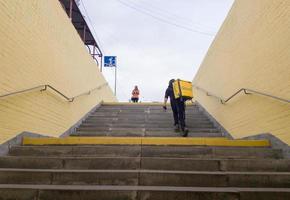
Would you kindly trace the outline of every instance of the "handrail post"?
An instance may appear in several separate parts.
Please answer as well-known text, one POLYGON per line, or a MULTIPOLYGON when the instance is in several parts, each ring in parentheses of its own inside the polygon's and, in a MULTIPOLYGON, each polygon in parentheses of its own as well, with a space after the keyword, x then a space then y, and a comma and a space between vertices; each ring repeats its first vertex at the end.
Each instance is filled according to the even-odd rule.
POLYGON ((246 95, 250 94, 252 94, 246 91, 248 90, 244 88, 244 90, 243 88, 244 92, 246 95))
POLYGON ((44 88, 39 91, 43 92, 41 91, 46 91, 47 89, 47 85, 44 85, 44 88))

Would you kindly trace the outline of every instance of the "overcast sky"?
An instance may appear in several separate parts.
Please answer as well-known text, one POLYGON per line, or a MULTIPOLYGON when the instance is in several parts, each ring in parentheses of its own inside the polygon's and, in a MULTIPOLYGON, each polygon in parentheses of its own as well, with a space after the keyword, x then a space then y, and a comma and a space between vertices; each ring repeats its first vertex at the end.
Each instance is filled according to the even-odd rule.
MULTIPOLYGON (((164 93, 170 79, 174 78, 178 78, 191 81, 198 69, 215 35, 219 29, 232 5, 234 0, 139 0, 80 0, 80 7, 84 15, 89 15, 91 23, 95 30, 97 39, 105 55, 117 56, 117 97, 119 101, 127 101, 130 99, 132 90, 135 84, 139 86, 141 101, 163 101, 164 93)), ((110 85, 114 90, 114 68, 104 68, 103 73, 110 85)))

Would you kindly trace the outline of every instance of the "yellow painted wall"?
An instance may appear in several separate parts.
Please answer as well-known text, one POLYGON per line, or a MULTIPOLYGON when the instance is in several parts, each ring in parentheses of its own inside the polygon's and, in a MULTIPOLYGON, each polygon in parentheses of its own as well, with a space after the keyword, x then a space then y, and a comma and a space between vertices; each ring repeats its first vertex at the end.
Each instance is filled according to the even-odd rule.
MULTIPOLYGON (((198 72, 193 81, 195 85, 199 86, 214 94, 223 98, 227 98, 240 88, 247 88, 256 90, 287 99, 290 99, 290 0, 236 0, 230 12, 218 34, 210 48, 198 72)), ((272 133, 290 145, 290 104, 285 103, 265 97, 256 95, 240 95, 225 105, 220 104, 215 98, 206 96, 201 90, 196 90, 197 95, 196 100, 230 132, 236 138, 263 133, 272 133)))
MULTIPOLYGON (((74 96, 107 82, 99 71, 97 66, 91 57, 58 0, 0 0, 0 95, 44 84, 49 84, 61 91, 69 97, 74 96)), ((70 103, 51 92, 42 92, 36 91, 5 98, 0 100, 0 144, 23 131, 27 131, 54 136, 60 135, 76 122, 92 108, 102 101, 117 101, 110 88, 107 86, 95 91, 90 95, 81 97, 70 103)))

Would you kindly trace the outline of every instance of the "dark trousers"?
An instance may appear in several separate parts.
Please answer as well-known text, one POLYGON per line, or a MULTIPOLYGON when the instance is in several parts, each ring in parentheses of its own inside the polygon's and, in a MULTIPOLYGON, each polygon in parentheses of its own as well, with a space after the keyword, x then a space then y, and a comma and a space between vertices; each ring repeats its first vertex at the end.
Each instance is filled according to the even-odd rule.
POLYGON ((139 99, 140 98, 134 98, 132 97, 131 99, 133 103, 137 103, 139 99))
POLYGON ((176 99, 176 100, 171 102, 171 107, 173 112, 174 122, 175 125, 179 124, 181 129, 184 130, 185 126, 185 105, 184 101, 180 100, 181 99, 176 99))

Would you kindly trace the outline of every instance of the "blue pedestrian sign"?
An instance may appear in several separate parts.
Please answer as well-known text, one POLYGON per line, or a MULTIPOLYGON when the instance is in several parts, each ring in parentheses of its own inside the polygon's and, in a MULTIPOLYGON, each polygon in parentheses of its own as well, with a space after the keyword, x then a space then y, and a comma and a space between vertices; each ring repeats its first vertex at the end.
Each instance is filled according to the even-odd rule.
POLYGON ((116 56, 104 56, 104 67, 116 67, 116 62, 117 64, 116 60, 116 56))

